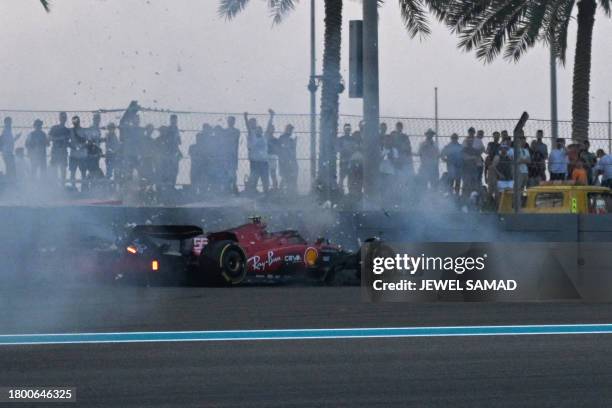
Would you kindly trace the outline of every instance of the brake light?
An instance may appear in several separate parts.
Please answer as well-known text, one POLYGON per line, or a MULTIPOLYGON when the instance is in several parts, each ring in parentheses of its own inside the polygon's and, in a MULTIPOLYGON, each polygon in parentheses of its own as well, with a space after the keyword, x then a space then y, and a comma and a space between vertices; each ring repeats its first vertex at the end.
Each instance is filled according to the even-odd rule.
POLYGON ((305 251, 304 258, 305 262, 307 266, 311 267, 315 266, 316 262, 318 258, 318 253, 316 249, 311 247, 310 247, 305 251))
POLYGON ((138 252, 138 251, 137 247, 131 245, 126 248, 127 252, 131 253, 132 254, 137 254, 138 252))
POLYGON ((151 267, 152 271, 158 271, 159 269, 159 264, 158 260, 153 260, 151 263, 151 267))

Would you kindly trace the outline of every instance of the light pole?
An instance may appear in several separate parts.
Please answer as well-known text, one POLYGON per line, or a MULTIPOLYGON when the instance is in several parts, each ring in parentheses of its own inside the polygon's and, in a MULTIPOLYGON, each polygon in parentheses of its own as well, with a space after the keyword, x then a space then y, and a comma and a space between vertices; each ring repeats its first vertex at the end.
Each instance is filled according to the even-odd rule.
POLYGON ((551 135, 552 141, 551 146, 556 146, 556 141, 558 137, 558 122, 557 99, 557 81, 556 62, 556 58, 554 50, 554 47, 551 43, 550 48, 550 75, 551 109, 550 107, 551 115, 551 135))
POLYGON ((378 0, 363 0, 363 117, 365 122, 364 177, 364 195, 365 203, 372 204, 377 190, 377 180, 379 156, 379 83, 378 50, 378 0))
POLYGON ((439 130, 438 115, 438 89, 436 86, 434 89, 434 126, 436 145, 440 146, 439 145, 438 130, 439 130))
POLYGON ((315 15, 315 0, 311 0, 310 33, 310 79, 308 87, 310 94, 310 162, 311 188, 313 188, 316 178, 316 174, 317 160, 316 156, 317 134, 317 121, 316 94, 317 90, 316 77, 316 51, 315 42, 316 38, 315 15))

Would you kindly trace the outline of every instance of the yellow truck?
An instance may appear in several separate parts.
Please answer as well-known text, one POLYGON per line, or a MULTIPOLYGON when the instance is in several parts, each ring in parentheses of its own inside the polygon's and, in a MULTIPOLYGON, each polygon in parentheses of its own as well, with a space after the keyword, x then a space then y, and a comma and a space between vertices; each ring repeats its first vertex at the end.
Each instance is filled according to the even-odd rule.
MULTIPOLYGON (((561 184, 550 182, 538 186, 527 188, 522 198, 522 206, 519 212, 533 214, 595 214, 595 215, 612 213, 612 192, 608 187, 575 185, 570 183, 561 184)), ((500 196, 500 200, 497 211, 502 214, 514 213, 513 202, 513 190, 506 190, 500 196)))

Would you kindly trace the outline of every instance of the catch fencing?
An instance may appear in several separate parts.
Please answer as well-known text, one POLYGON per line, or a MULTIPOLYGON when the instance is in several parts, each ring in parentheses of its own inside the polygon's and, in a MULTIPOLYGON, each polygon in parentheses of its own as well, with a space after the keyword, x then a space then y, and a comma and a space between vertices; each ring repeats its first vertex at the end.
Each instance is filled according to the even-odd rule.
MULTIPOLYGON (((226 127, 227 116, 235 116, 236 126, 241 132, 239 148, 238 184, 242 185, 249 172, 249 165, 247 155, 247 145, 243 113, 213 112, 193 112, 144 109, 140 114, 142 127, 150 123, 156 128, 168 124, 170 115, 174 114, 178 115, 182 141, 181 148, 182 156, 179 169, 178 184, 189 184, 190 162, 187 148, 195 142, 195 135, 201 131, 203 123, 213 127, 218 125, 226 127)), ((414 153, 418 152, 419 145, 425 138, 424 133, 429 129, 438 130, 438 141, 440 148, 447 144, 452 134, 456 133, 462 138, 466 136, 469 127, 485 131, 485 142, 490 141, 492 132, 506 130, 511 134, 518 119, 450 119, 418 118, 383 116, 380 123, 386 123, 389 131, 393 130, 397 122, 402 122, 405 131, 410 137, 414 153)), ((310 114, 276 114, 274 124, 277 137, 283 131, 286 125, 293 124, 297 142, 298 176, 298 188, 301 193, 309 192, 311 185, 311 153, 310 114)), ((22 133, 22 137, 15 143, 16 147, 23 147, 28 133, 32 130, 34 120, 41 119, 47 132, 52 125, 57 124, 59 111, 0 110, 0 119, 10 116, 13 120, 14 134, 22 133)), ((589 135, 592 151, 601 148, 609 153, 612 142, 609 137, 610 122, 591 122, 589 135)), ((93 114, 100 113, 102 117, 102 127, 113 121, 117 125, 125 110, 119 109, 93 111, 69 111, 68 116, 80 115, 82 127, 90 127, 93 114)), ((524 128, 528 141, 532 140, 539 129, 544 131, 545 141, 550 147, 552 124, 550 120, 530 119, 524 128)), ((343 125, 347 123, 356 131, 362 118, 356 115, 339 115, 339 135, 341 135, 343 125)), ((558 121, 558 137, 571 139, 571 121, 558 121)), ((268 120, 268 114, 251 114, 264 129, 268 120)), ((415 166, 419 167, 419 159, 417 155, 414 160, 415 166)), ((4 170, 3 162, 0 171, 4 170)))

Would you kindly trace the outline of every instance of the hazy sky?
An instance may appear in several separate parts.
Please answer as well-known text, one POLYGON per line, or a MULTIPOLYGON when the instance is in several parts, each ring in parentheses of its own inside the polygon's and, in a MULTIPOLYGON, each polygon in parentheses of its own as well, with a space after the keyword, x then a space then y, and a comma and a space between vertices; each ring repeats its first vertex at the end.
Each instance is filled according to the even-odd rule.
MULTIPOLYGON (((91 109, 124 107, 132 99, 138 99, 142 106, 203 111, 264 112, 269 106, 286 113, 308 113, 309 99, 306 88, 309 72, 309 1, 302 0, 292 15, 281 25, 272 27, 264 0, 252 0, 246 11, 231 23, 217 17, 218 0, 54 0, 52 14, 46 15, 36 0, 0 0, 0 32, 3 39, 3 57, 0 65, 1 109, 91 109)), ((502 118, 519 116, 526 109, 532 117, 549 118, 548 51, 540 47, 533 50, 517 64, 501 61, 485 66, 472 55, 456 50, 457 40, 443 27, 435 25, 433 35, 426 41, 411 40, 403 29, 396 0, 389 1, 380 12, 381 112, 388 115, 428 117, 433 115, 433 87, 439 87, 441 117, 502 118)), ((594 34, 591 113, 592 120, 607 120, 607 102, 612 96, 612 54, 608 38, 612 38, 612 22, 599 13, 594 34)), ((571 72, 575 31, 574 22, 567 67, 559 69, 559 115, 561 119, 571 118, 571 72)), ((348 39, 348 20, 361 17, 360 2, 344 1, 343 74, 347 79, 348 39)), ((341 99, 341 112, 361 114, 361 100, 350 100, 346 92, 341 99)), ((322 60, 323 0, 318 0, 318 63, 322 60)))

